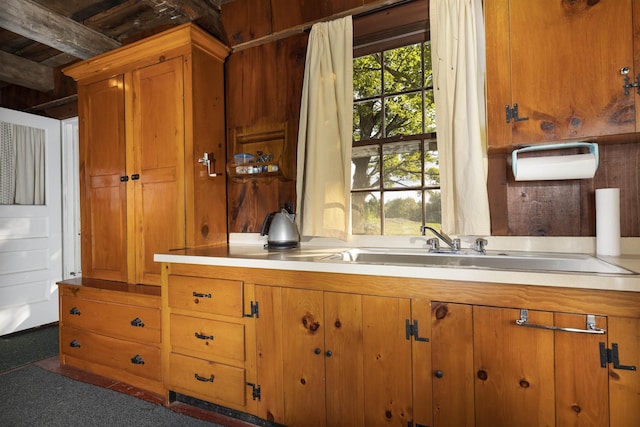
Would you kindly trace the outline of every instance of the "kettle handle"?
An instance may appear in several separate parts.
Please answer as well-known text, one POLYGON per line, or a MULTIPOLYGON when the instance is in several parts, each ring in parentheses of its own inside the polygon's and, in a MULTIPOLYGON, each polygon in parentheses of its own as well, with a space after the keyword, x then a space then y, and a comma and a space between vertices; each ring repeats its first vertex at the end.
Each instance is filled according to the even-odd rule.
POLYGON ((267 232, 269 228, 271 222, 273 218, 277 212, 274 212, 267 214, 263 222, 261 229, 260 236, 264 236, 267 235, 267 232))

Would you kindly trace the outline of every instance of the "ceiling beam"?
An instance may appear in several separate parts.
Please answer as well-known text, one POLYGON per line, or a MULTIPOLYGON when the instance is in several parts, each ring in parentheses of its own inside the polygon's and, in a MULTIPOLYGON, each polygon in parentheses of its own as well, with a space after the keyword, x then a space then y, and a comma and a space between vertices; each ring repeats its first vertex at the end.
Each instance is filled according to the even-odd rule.
POLYGON ((0 67, 0 81, 5 81, 10 83, 44 92, 48 92, 53 90, 55 86, 52 68, 0 50, 0 63, 2 63, 2 67, 0 67))
POLYGON ((119 47, 120 43, 71 19, 45 8, 32 0, 1 0, 0 5, 0 26, 10 31, 72 55, 77 58, 86 59, 119 47))

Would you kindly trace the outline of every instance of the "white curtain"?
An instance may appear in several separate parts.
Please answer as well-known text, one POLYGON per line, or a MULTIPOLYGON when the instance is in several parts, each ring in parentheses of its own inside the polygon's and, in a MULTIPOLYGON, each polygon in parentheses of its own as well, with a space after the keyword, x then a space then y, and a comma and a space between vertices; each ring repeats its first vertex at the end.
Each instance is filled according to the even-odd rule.
POLYGON ((484 26, 481 0, 431 0, 429 10, 438 146, 440 166, 442 205, 442 228, 447 234, 468 235, 490 235, 490 221, 487 186, 486 124, 484 86, 485 67, 484 26))
POLYGON ((309 35, 302 94, 297 159, 297 220, 302 236, 313 236, 332 237, 347 240, 351 232, 350 200, 353 86, 353 40, 352 17, 314 24, 309 35))
POLYGON ((2 168, 0 175, 0 204, 45 205, 45 133, 43 129, 2 122, 0 126, 0 164, 2 168))

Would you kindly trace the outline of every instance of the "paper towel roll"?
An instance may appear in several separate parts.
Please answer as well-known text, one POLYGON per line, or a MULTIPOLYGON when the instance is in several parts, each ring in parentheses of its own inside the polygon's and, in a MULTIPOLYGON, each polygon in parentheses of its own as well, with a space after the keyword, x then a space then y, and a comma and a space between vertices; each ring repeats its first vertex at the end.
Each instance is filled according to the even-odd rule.
POLYGON ((619 188, 604 188, 602 189, 596 189, 596 251, 598 255, 609 255, 613 256, 620 255, 620 193, 619 188))
POLYGON ((582 179, 593 178, 597 168, 597 159, 591 154, 577 154, 575 155, 529 157, 519 158, 517 162, 517 167, 514 171, 515 181, 542 180, 577 179, 582 179))

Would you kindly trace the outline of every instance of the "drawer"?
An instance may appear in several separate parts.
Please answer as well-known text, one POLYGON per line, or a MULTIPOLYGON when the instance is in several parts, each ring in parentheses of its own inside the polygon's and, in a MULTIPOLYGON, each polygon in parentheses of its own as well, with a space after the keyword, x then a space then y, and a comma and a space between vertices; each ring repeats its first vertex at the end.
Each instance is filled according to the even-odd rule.
POLYGON ((169 275, 168 284, 168 300, 171 307, 193 311, 237 317, 243 317, 243 282, 241 281, 195 277, 187 276, 169 275))
POLYGON ((171 353, 169 358, 170 362, 169 372, 171 388, 176 387, 178 391, 209 402, 222 404, 228 402, 240 406, 245 406, 245 397, 246 389, 244 369, 177 354, 171 353))
POLYGON ((170 335, 172 351, 187 354, 197 352, 196 356, 209 359, 217 357, 223 357, 241 361, 245 361, 245 342, 244 325, 180 315, 172 314, 170 321, 170 335))
POLYGON ((61 296, 62 300, 60 317, 62 325, 127 339, 153 344, 161 343, 160 319, 160 310, 154 308, 105 302, 69 296, 61 296))
POLYGON ((113 338, 67 327, 62 327, 60 331, 61 337, 61 352, 67 355, 102 365, 121 370, 133 375, 159 381, 161 377, 161 353, 160 349, 152 346, 113 338))

